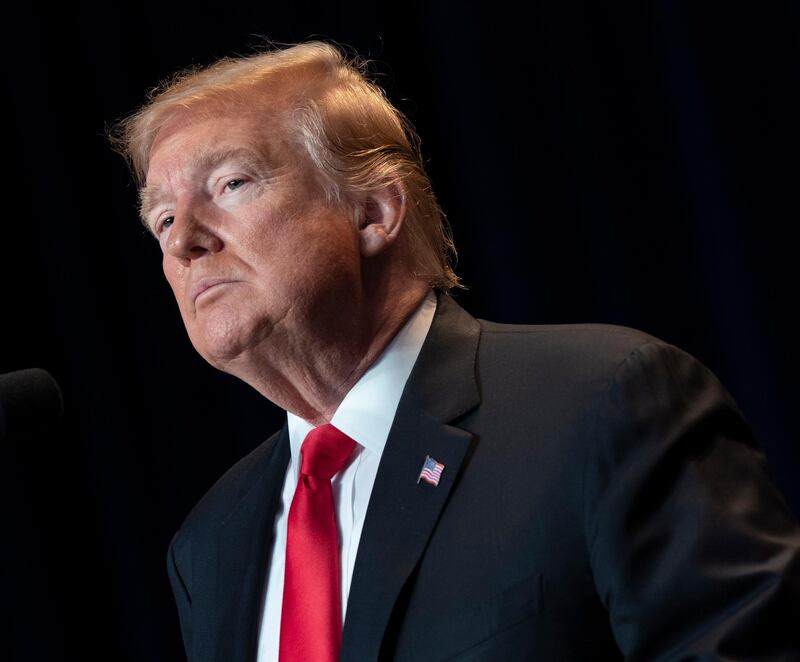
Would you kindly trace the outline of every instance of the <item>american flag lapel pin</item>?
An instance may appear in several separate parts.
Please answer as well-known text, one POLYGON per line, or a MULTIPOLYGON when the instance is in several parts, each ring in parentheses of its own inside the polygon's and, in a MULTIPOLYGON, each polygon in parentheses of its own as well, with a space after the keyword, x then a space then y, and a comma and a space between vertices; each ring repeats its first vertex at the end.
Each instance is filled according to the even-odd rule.
POLYGON ((417 481, 418 485, 421 479, 434 486, 438 486, 445 465, 436 461, 435 459, 427 455, 417 481))

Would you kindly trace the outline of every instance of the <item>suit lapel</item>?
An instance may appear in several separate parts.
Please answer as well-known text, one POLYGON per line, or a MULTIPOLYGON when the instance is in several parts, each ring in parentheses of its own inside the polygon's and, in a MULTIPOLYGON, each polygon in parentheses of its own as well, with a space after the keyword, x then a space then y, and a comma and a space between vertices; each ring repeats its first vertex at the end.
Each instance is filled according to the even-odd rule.
POLYGON ((218 542, 219 548, 216 595, 215 622, 221 624, 214 658, 215 662, 247 662, 255 660, 261 603, 269 554, 273 541, 275 516, 279 504, 290 454, 288 429, 285 424, 272 447, 267 452, 256 470, 256 477, 248 481, 253 486, 239 501, 220 527, 218 542))
POLYGON ((344 627, 341 660, 351 662, 378 659, 392 610, 403 587, 420 559, 455 483, 473 437, 470 433, 448 424, 479 404, 475 365, 480 329, 478 323, 446 295, 440 295, 435 318, 405 389, 382 456, 363 528, 350 591, 344 627), (438 487, 417 479, 427 454, 445 466, 438 487))

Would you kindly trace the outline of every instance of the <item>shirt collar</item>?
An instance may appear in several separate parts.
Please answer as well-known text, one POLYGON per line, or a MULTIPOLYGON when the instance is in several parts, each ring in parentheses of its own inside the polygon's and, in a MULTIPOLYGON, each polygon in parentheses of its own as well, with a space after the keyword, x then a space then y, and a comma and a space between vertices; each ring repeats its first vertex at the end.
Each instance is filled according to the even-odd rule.
MULTIPOLYGON (((331 423, 369 451, 382 454, 403 390, 432 323, 437 302, 434 292, 429 290, 428 295, 374 363, 367 370, 345 396, 332 417, 331 423)), ((287 417, 292 459, 299 457, 300 448, 307 434, 315 426, 288 411, 287 417)))

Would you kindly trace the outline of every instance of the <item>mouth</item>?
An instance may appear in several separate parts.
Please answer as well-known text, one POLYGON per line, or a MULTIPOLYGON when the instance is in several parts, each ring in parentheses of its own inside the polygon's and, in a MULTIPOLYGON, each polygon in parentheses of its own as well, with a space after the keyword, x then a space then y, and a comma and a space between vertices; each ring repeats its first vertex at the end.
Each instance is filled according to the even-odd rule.
POLYGON ((221 285, 230 284, 236 282, 235 280, 220 278, 203 278, 196 282, 191 288, 189 294, 189 298, 192 304, 196 304, 198 300, 205 294, 221 285))

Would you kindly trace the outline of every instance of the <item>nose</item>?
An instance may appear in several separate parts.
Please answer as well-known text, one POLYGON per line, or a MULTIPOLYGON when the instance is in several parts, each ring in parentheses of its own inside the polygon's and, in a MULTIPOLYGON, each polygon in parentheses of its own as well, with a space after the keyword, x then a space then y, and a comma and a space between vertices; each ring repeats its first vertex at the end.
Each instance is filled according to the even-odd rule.
POLYGON ((223 242, 216 232, 212 212, 205 207, 201 201, 186 200, 183 204, 178 203, 164 246, 164 252, 185 262, 218 252, 223 249, 223 242))

